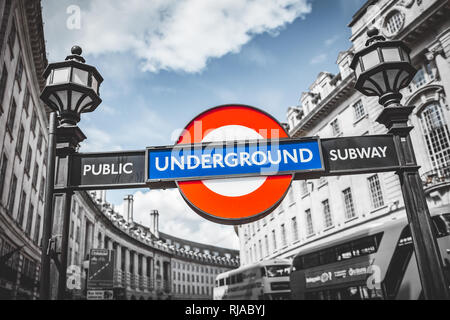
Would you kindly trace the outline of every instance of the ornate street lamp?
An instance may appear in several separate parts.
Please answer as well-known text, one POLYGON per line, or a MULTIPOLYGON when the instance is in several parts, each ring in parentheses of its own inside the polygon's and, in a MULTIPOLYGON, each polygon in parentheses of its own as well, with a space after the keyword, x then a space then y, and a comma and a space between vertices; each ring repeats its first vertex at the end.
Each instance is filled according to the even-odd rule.
POLYGON ((71 48, 71 55, 67 56, 64 62, 50 63, 46 69, 43 76, 46 78, 46 85, 41 95, 41 99, 54 111, 59 113, 61 125, 76 125, 80 120, 80 114, 94 111, 101 102, 99 95, 99 87, 103 80, 102 77, 95 67, 85 64, 85 59, 81 56, 82 50, 78 45, 71 48))
POLYGON ((379 96, 379 103, 385 107, 376 121, 386 126, 389 133, 393 135, 394 140, 400 161, 400 168, 397 172, 399 177, 415 251, 416 258, 425 299, 449 299, 447 284, 443 271, 441 257, 432 227, 432 223, 421 181, 416 160, 409 133, 414 128, 408 125, 408 119, 414 108, 413 106, 402 106, 400 102, 402 98, 400 90, 408 86, 417 71, 412 65, 409 54, 410 50, 402 41, 388 41, 380 35, 378 29, 372 29, 367 32, 369 38, 366 43, 366 48, 356 53, 351 64, 356 76, 355 88, 366 96, 379 96))
POLYGON ((76 152, 77 145, 86 138, 77 125, 80 120, 81 113, 91 112, 95 110, 101 102, 99 95, 99 88, 103 78, 95 67, 85 64, 85 59, 81 57, 82 49, 75 45, 71 50, 71 54, 62 62, 49 64, 43 75, 46 79, 46 85, 41 94, 41 99, 52 111, 49 118, 49 125, 46 184, 42 246, 40 288, 40 299, 50 299, 51 260, 53 258, 58 269, 58 298, 64 299, 66 288, 68 239, 71 206, 73 191, 69 185, 70 156, 76 152), (61 235, 61 241, 58 245, 61 249, 59 258, 52 248, 55 244, 55 239, 51 237, 54 230, 61 235), (55 212, 59 217, 53 218, 53 206, 61 197, 57 193, 63 196, 64 203, 62 212, 55 212), (58 175, 55 175, 55 164, 58 160, 58 175), (57 182, 58 187, 55 194, 55 177, 59 178, 57 182), (52 228, 54 222, 57 228, 52 228))
POLYGON ((387 41, 384 37, 379 35, 378 29, 372 29, 367 32, 369 38, 366 43, 366 48, 356 53, 350 66, 355 71, 356 79, 355 88, 366 96, 379 96, 379 103, 385 107, 393 103, 399 103, 402 97, 399 91, 409 85, 417 71, 411 64, 409 53, 410 49, 401 41, 387 41))

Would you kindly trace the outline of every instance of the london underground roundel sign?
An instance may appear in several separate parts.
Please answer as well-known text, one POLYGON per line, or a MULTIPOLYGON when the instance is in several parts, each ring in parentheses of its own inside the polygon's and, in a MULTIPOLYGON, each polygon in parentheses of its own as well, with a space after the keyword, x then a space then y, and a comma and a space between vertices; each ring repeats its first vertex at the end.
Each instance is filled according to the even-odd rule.
MULTIPOLYGON (((237 224, 250 222, 261 218, 273 211, 284 198, 293 179, 293 173, 288 174, 244 177, 236 177, 202 180, 176 181, 179 190, 185 200, 194 211, 207 219, 224 224, 237 224)), ((242 105, 224 105, 207 110, 191 121, 180 136, 177 145, 201 143, 207 143, 249 140, 267 140, 288 138, 288 135, 280 123, 266 113, 253 107, 242 105)), ((225 163, 231 164, 235 161, 246 162, 250 159, 233 159, 229 157, 222 160, 217 167, 225 163)), ((260 154, 252 159, 258 161, 260 154)))

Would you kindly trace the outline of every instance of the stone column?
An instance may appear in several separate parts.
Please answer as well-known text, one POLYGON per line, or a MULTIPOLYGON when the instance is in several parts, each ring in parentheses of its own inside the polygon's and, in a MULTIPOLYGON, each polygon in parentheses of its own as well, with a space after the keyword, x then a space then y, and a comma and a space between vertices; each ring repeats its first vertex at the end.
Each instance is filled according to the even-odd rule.
POLYGON ((122 286, 123 282, 122 272, 121 267, 121 247, 119 243, 116 243, 115 256, 115 273, 117 278, 116 278, 119 285, 122 286))
POLYGON ((143 278, 145 282, 144 283, 144 291, 148 292, 147 269, 147 258, 146 256, 142 256, 142 278, 143 278))
POLYGON ((133 266, 134 282, 136 289, 139 290, 139 276, 138 272, 139 260, 139 256, 137 252, 134 252, 134 262, 133 266))
POLYGON ((130 274, 130 252, 128 248, 124 248, 125 252, 125 268, 124 273, 126 284, 127 289, 130 289, 130 274))

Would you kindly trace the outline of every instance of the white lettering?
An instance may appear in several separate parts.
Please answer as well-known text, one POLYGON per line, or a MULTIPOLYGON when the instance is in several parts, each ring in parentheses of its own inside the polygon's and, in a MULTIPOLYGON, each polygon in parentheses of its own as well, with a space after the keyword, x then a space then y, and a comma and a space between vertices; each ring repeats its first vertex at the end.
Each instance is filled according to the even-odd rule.
POLYGON ((237 160, 238 155, 235 153, 230 153, 225 156, 225 164, 230 167, 234 167, 238 166, 238 158, 237 160), (233 157, 232 162, 230 162, 230 158, 233 157))
POLYGON ((223 162, 223 158, 222 154, 214 154, 213 157, 213 165, 215 169, 217 166, 218 165, 223 168, 224 168, 223 162))
POLYGON ((179 169, 184 170, 184 157, 181 157, 179 161, 176 157, 172 156, 171 159, 171 168, 172 172, 174 170, 174 166, 177 165, 179 169))
POLYGON ((210 163, 211 159, 211 155, 205 154, 201 156, 202 160, 202 168, 207 169, 213 168, 212 167, 212 165, 210 163))
POLYGON ((298 163, 297 153, 296 149, 293 150, 293 154, 289 153, 289 151, 287 150, 283 150, 284 163, 288 163, 287 157, 288 158, 293 162, 296 163, 298 163))
POLYGON ((196 156, 187 156, 187 168, 191 170, 194 169, 196 169, 200 164, 200 159, 196 156), (191 159, 194 160, 195 165, 191 163, 191 159))
POLYGON ((261 151, 257 151, 253 153, 251 158, 253 163, 256 165, 264 165, 267 161, 267 157, 266 153, 265 153, 261 151), (258 161, 258 157, 262 159, 258 161))
POLYGON ((133 171, 132 166, 133 168, 133 163, 126 163, 123 167, 123 172, 127 174, 132 174, 133 171), (129 169, 128 171, 127 167, 131 167, 130 171, 129 169))
POLYGON ((84 165, 83 170, 83 175, 84 177, 87 173, 88 172, 92 170, 92 166, 90 165, 84 165))
POLYGON ((165 157, 165 162, 164 167, 161 168, 159 162, 159 157, 156 157, 155 162, 156 169, 159 171, 165 171, 167 170, 169 165, 168 161, 168 157, 165 157))
POLYGON ((301 162, 309 162, 311 161, 313 157, 313 153, 308 149, 299 149, 300 159, 301 162), (308 158, 306 158, 304 157, 304 153, 306 153, 308 154, 308 158))

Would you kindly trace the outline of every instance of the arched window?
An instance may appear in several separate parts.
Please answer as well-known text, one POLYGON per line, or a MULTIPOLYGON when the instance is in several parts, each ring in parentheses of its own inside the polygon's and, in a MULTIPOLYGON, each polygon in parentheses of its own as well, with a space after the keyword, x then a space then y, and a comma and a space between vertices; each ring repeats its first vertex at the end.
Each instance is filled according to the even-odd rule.
POLYGON ((397 11, 393 11, 387 16, 385 24, 385 27, 387 31, 388 35, 393 35, 397 33, 403 26, 404 22, 404 16, 401 12, 397 11))
POLYGON ((420 117, 427 146, 431 160, 434 169, 441 169, 450 165, 450 136, 447 124, 445 120, 441 105, 436 101, 426 106, 421 113, 420 117))

